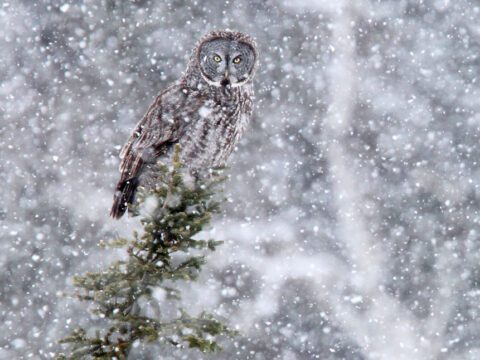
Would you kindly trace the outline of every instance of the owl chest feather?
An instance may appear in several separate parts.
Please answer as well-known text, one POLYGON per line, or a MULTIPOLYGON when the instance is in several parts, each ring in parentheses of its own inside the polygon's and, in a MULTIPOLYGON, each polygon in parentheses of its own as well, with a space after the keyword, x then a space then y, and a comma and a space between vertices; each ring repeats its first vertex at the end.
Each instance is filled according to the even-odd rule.
POLYGON ((182 147, 182 151, 185 163, 191 168, 199 168, 223 166, 239 140, 249 120, 250 114, 246 106, 250 97, 243 91, 237 90, 231 98, 211 97, 201 102, 197 110, 189 116, 189 123, 185 130, 185 134, 181 138, 179 142, 182 147))

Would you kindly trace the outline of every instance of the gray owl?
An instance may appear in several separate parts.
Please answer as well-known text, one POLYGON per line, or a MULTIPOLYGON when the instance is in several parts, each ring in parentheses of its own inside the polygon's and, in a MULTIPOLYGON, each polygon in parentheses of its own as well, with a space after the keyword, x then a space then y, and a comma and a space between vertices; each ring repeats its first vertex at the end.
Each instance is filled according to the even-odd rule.
POLYGON ((195 171, 224 165, 245 129, 251 117, 253 105, 253 79, 258 57, 254 41, 243 33, 228 31, 214 31, 202 38, 194 49, 186 71, 180 80, 160 93, 136 127, 121 151, 120 178, 117 184, 110 216, 118 219, 124 214, 129 204, 134 203, 137 186, 154 187, 154 164, 161 159, 167 159, 171 156, 175 144, 181 144, 183 161, 190 170, 195 171))

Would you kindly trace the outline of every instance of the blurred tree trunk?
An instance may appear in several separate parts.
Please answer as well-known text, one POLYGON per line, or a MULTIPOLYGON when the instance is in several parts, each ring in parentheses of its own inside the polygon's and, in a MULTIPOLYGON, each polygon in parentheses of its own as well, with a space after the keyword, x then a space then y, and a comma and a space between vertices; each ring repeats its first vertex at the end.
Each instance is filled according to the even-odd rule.
MULTIPOLYGON (((416 320, 408 309, 403 308, 399 301, 387 294, 383 285, 382 275, 386 273, 388 260, 386 252, 382 251, 382 244, 369 230, 369 226, 364 215, 366 209, 361 182, 368 179, 356 165, 355 158, 348 146, 351 126, 355 120, 354 111, 356 99, 356 86, 357 76, 355 62, 355 40, 354 27, 356 6, 346 1, 338 1, 337 9, 333 11, 332 43, 334 54, 333 64, 330 69, 329 82, 331 98, 329 110, 323 126, 323 142, 329 165, 329 174, 334 194, 334 204, 337 221, 337 238, 344 246, 350 267, 349 279, 354 295, 359 299, 360 305, 337 300, 331 305, 339 321, 352 338, 356 340, 366 354, 375 354, 377 359, 426 359, 431 356, 430 347, 427 341, 422 341, 420 334, 420 322, 416 320)), ((347 289, 339 289, 341 293, 347 289)))

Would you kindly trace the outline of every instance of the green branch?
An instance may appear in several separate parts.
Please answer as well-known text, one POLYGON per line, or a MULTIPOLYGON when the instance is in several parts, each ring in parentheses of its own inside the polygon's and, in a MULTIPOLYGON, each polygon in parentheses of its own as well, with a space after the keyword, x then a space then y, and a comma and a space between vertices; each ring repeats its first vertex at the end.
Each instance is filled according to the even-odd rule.
POLYGON ((205 262, 205 255, 191 255, 192 250, 214 250, 221 242, 213 240, 196 240, 192 238, 209 225, 213 213, 219 212, 220 204, 216 197, 218 186, 224 179, 215 171, 205 180, 197 180, 196 185, 188 186, 184 180, 184 171, 180 158, 180 150, 177 145, 171 169, 164 165, 158 165, 158 185, 154 191, 140 193, 138 204, 130 210, 137 214, 141 213, 140 207, 148 197, 152 196, 158 201, 155 209, 149 213, 142 215, 143 234, 133 233, 133 240, 119 239, 101 243, 102 247, 127 247, 128 260, 114 262, 104 271, 73 277, 77 296, 80 300, 89 302, 92 306, 92 312, 105 320, 105 327, 90 331, 78 328, 59 342, 69 345, 70 353, 58 355, 58 359, 110 359, 114 357, 126 360, 134 342, 163 342, 177 346, 184 345, 206 352, 212 352, 221 349, 217 342, 219 336, 233 336, 237 333, 231 330, 208 314, 203 313, 196 317, 189 316, 177 303, 181 300, 180 291, 171 284, 177 281, 195 281, 205 262), (162 288, 165 292, 167 301, 175 303, 180 314, 179 318, 166 320, 161 318, 159 308, 152 296, 152 288, 162 288), (143 316, 140 306, 143 300, 148 300, 148 306, 157 307, 158 318, 143 316), (179 252, 185 253, 188 258, 179 259, 179 252))

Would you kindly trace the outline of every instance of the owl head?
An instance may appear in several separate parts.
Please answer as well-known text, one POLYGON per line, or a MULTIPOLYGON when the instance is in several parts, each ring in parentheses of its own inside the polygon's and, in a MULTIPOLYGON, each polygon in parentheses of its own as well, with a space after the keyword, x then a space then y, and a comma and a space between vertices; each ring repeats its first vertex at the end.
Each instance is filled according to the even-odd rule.
POLYGON ((214 31, 201 39, 196 52, 197 62, 199 66, 201 75, 206 82, 213 86, 222 88, 226 94, 230 93, 232 88, 241 86, 249 82, 253 77, 257 61, 257 53, 254 41, 248 36, 238 32, 228 31, 214 31))

